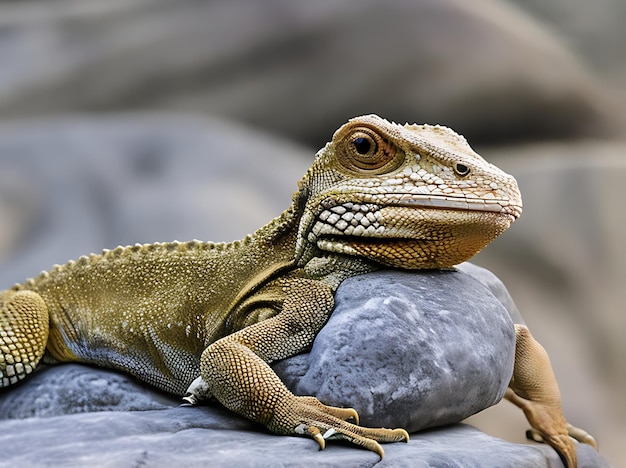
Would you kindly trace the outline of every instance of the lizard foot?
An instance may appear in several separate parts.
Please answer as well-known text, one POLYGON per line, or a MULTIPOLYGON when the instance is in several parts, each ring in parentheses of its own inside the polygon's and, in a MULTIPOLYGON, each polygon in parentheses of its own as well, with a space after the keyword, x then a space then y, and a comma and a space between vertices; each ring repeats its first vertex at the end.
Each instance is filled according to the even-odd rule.
POLYGON ((516 339, 515 361, 512 379, 504 397, 522 409, 532 429, 527 432, 527 437, 533 440, 547 443, 556 450, 564 463, 569 468, 576 468, 577 462, 576 441, 587 443, 597 449, 596 441, 586 432, 567 423, 562 411, 561 398, 560 393, 547 352, 533 337, 526 326, 515 323, 516 339))
POLYGON ((267 425, 272 430, 279 433, 289 433, 308 436, 314 439, 319 445, 321 450, 325 449, 327 440, 346 440, 355 445, 365 448, 378 454, 381 459, 385 456, 380 443, 403 441, 408 442, 410 435, 403 429, 369 428, 358 426, 358 414, 353 408, 341 408, 324 405, 314 397, 296 397, 289 408, 287 416, 276 424, 267 425), (350 419, 354 420, 356 424, 346 422, 350 419))
POLYGON ((557 452, 563 461, 566 467, 573 468, 577 467, 577 457, 575 443, 569 432, 569 427, 573 427, 565 422, 559 404, 557 408, 553 405, 540 403, 523 398, 518 395, 510 388, 508 388, 504 397, 523 410, 531 427, 526 433, 527 438, 534 441, 547 444, 553 447, 557 452))

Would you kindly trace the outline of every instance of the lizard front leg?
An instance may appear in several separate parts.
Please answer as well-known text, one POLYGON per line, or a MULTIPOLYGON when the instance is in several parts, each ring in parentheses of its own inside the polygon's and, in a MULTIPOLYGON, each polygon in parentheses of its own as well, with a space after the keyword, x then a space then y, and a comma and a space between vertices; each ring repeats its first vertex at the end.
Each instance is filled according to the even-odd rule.
POLYGON ((208 388, 208 392, 225 406, 241 415, 262 424, 275 433, 290 435, 307 435, 315 439, 323 450, 327 438, 345 439, 376 452, 382 457, 384 453, 378 442, 408 441, 408 434, 402 429, 393 430, 364 428, 344 420, 353 418, 358 423, 356 412, 352 409, 345 409, 326 406, 313 397, 301 397, 293 395, 280 380, 267 363, 271 361, 293 355, 307 348, 332 311, 334 301, 331 288, 317 281, 305 279, 290 279, 286 289, 286 296, 281 312, 276 316, 245 328, 213 343, 203 353, 201 359, 201 376, 208 388))
POLYGON ((510 401, 523 410, 532 428, 530 434, 534 435, 533 439, 545 442, 552 446, 560 455, 566 466, 573 468, 577 466, 577 459, 574 439, 591 445, 597 449, 596 441, 583 430, 570 425, 566 421, 562 412, 560 392, 546 351, 532 336, 526 326, 515 324, 516 342, 514 372, 505 396, 510 401))
POLYGON ((34 370, 45 351, 49 330, 48 310, 42 298, 37 293, 30 291, 9 291, 0 292, 0 388, 9 386, 24 378, 34 370))

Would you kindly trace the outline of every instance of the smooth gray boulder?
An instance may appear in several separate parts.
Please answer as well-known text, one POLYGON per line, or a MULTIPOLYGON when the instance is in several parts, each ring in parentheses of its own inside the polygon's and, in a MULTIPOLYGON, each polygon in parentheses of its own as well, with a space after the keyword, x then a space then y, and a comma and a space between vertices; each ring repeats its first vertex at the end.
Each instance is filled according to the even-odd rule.
MULTIPOLYGON (((318 335, 310 353, 298 359, 307 361, 308 369, 300 376, 305 367, 300 364, 295 372, 297 379, 283 374, 283 379, 297 394, 318 396, 325 403, 337 406, 353 406, 359 413, 363 424, 369 426, 402 427, 412 431, 459 421, 498 402, 507 388, 513 368, 515 338, 511 318, 504 307, 483 284, 466 274, 458 271, 427 271, 417 274, 398 271, 382 271, 347 279, 342 283, 336 295, 336 308, 327 324, 318 335)), ((281 374, 289 372, 292 360, 286 360, 278 365, 281 374)))
MULTIPOLYGON (((180 408, 137 412, 91 413, 41 419, 35 418, 2 422, 0 437, 2 452, 0 467, 91 466, 119 468, 143 466, 168 468, 182 466, 189 468, 213 466, 226 467, 373 467, 382 468, 399 467, 455 467, 500 468, 504 467, 557 468, 562 465, 554 451, 546 446, 513 444, 487 435, 470 426, 460 424, 441 429, 427 431, 414 435, 408 444, 400 443, 384 445, 385 457, 381 462, 376 454, 340 443, 329 443, 323 452, 313 440, 297 437, 275 436, 219 407, 201 408, 180 408)), ((579 468, 600 468, 609 466, 590 447, 580 444, 578 448, 579 468)))

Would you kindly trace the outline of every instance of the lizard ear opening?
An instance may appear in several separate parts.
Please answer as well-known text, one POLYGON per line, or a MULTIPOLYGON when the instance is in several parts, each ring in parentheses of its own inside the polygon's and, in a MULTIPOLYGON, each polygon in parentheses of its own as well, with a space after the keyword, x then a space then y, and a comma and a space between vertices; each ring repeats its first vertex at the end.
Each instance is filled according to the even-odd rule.
POLYGON ((357 127, 348 132, 337 142, 336 151, 336 155, 339 163, 346 169, 353 173, 365 175, 380 174, 392 171, 399 167, 403 160, 401 152, 400 155, 395 147, 391 142, 369 127, 357 127))

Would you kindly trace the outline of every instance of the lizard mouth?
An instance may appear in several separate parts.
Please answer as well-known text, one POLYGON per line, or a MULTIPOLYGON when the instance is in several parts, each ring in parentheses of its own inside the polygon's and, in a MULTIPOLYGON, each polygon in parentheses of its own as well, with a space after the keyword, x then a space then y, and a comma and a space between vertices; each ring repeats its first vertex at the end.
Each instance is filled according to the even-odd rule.
POLYGON ((522 211, 521 201, 501 199, 494 196, 490 197, 486 195, 482 198, 460 197, 456 196, 434 195, 430 194, 426 195, 411 193, 390 193, 382 196, 375 194, 364 194, 363 199, 372 203, 387 206, 418 208, 435 210, 439 209, 444 210, 456 210, 472 212, 489 212, 505 214, 512 216, 514 221, 520 216, 522 211))
POLYGON ((387 266, 415 269, 451 267, 469 259, 507 229, 521 211, 513 206, 494 203, 490 204, 457 199, 437 200, 430 196, 427 201, 411 199, 382 207, 378 205, 360 205, 358 213, 351 204, 337 205, 321 213, 313 229, 317 247, 325 251, 366 258, 387 266))

